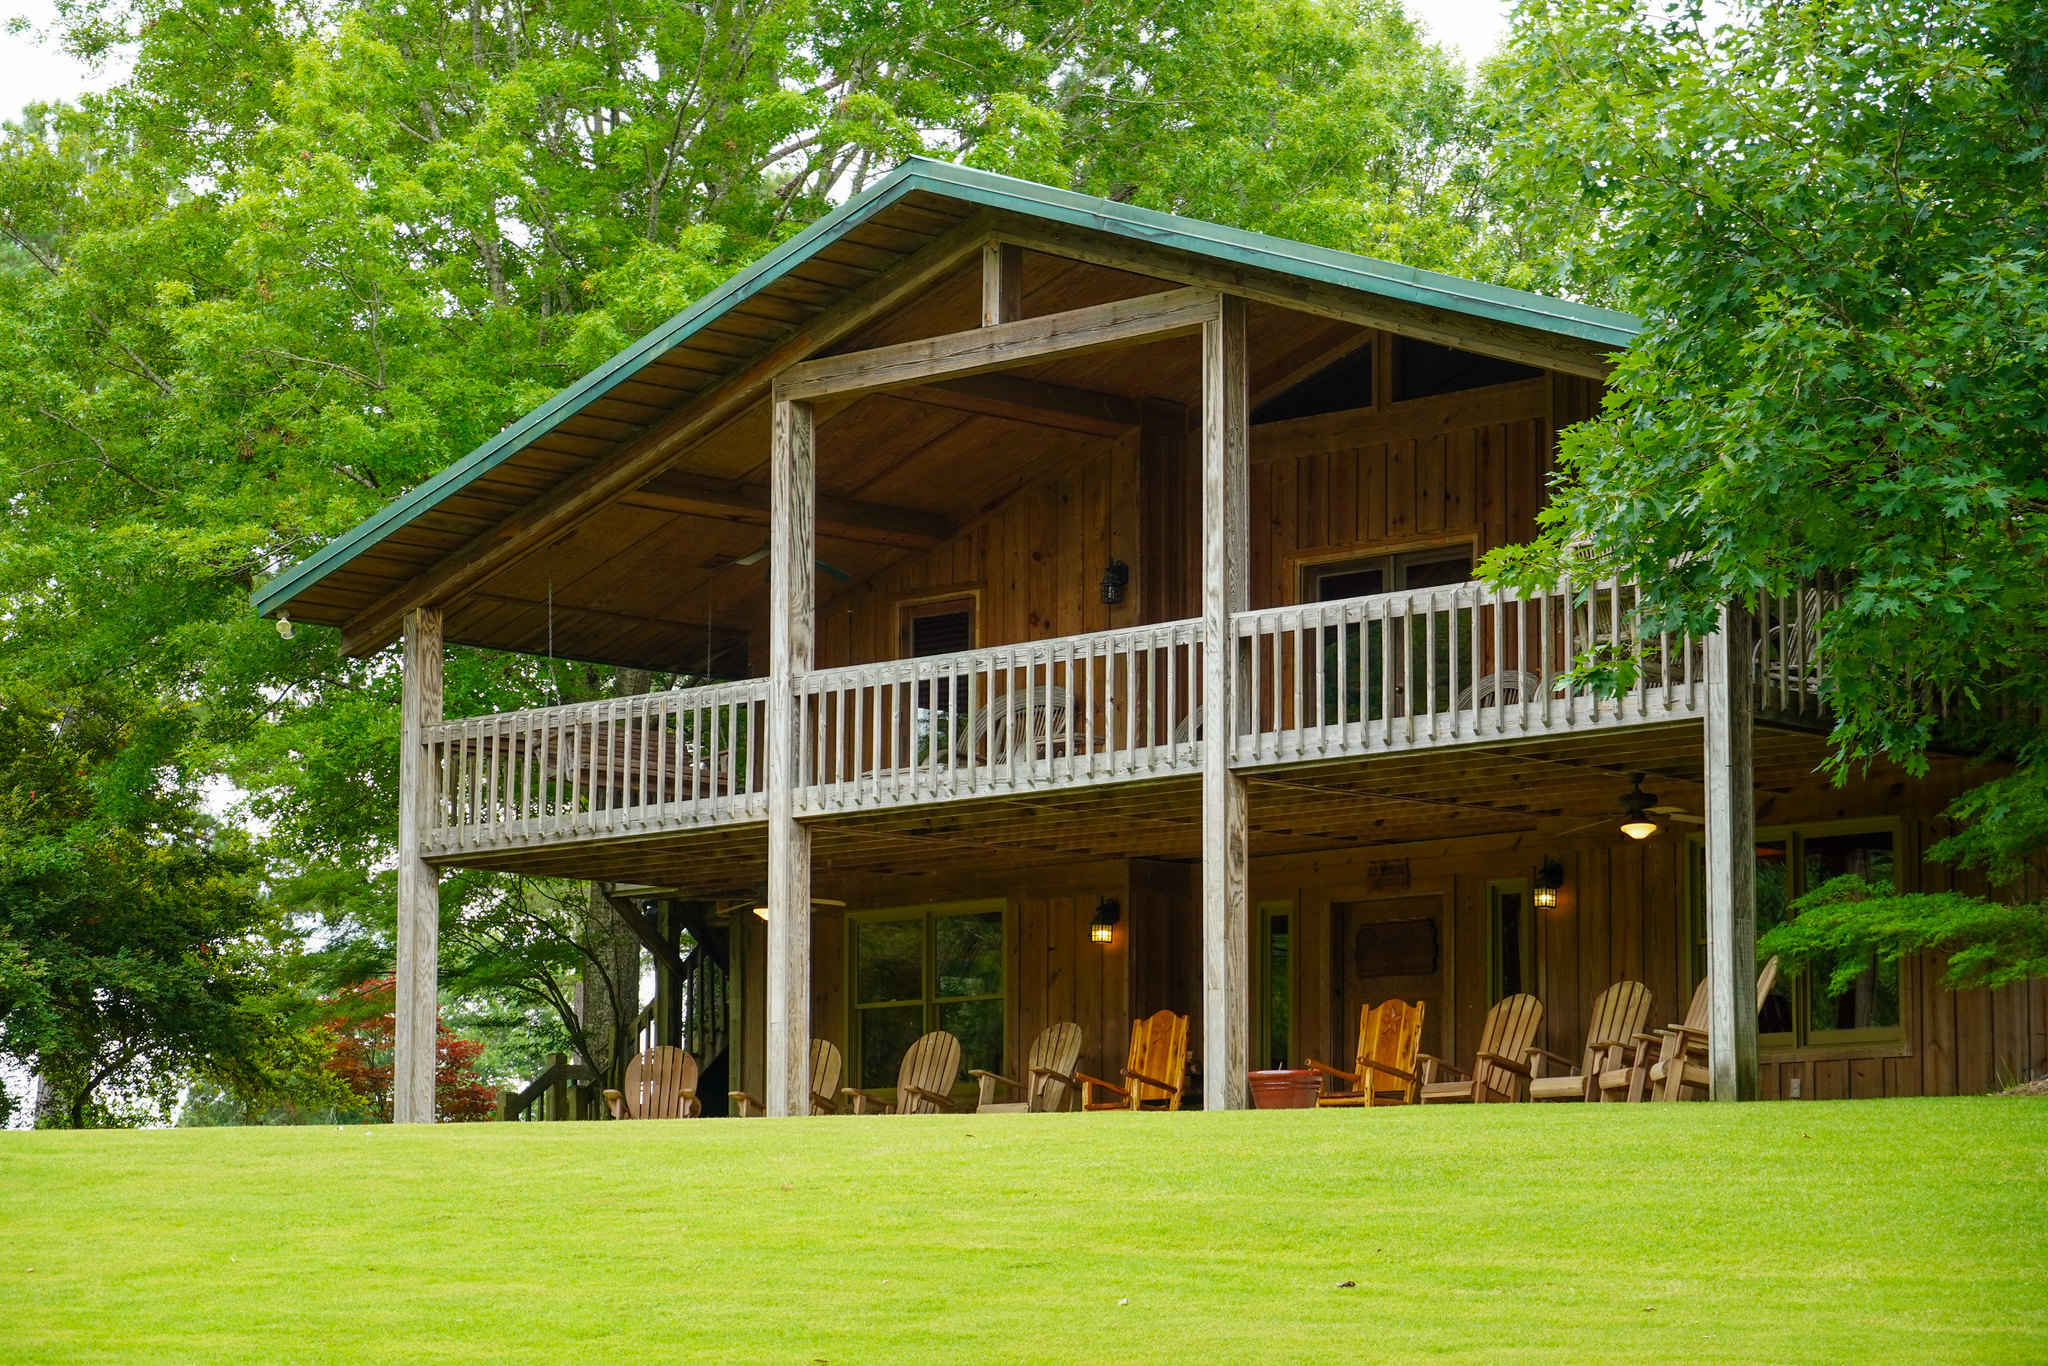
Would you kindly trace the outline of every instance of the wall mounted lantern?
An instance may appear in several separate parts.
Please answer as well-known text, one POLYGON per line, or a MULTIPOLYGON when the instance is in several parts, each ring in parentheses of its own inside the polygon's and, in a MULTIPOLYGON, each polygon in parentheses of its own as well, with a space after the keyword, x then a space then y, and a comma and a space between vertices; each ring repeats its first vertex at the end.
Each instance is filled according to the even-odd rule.
POLYGON ((1088 928, 1091 941, 1100 944, 1107 944, 1113 941, 1114 928, 1120 919, 1120 905, 1114 898, 1101 898, 1088 928))
POLYGON ((1106 568, 1099 584, 1099 597, 1102 605, 1115 606, 1122 604, 1130 576, 1130 569, 1122 560, 1112 560, 1106 568))
POLYGON ((1565 872, 1561 865, 1553 859, 1546 859, 1536 870, 1532 879, 1532 906, 1541 909, 1555 909, 1559 902, 1559 892, 1565 881, 1565 872))

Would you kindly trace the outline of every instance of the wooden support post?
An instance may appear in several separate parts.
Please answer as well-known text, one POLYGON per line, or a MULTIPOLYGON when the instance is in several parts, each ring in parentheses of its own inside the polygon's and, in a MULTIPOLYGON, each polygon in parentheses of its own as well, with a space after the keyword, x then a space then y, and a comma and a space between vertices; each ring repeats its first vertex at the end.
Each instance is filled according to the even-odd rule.
POLYGON ((794 818, 794 791, 800 779, 802 721, 795 690, 799 677, 812 667, 815 606, 815 430, 813 405, 778 397, 774 403, 771 472, 770 673, 767 770, 768 824, 768 919, 765 1105, 771 1117, 809 1113, 810 895, 810 832, 794 818))
POLYGON ((1225 295, 1202 332, 1203 688, 1202 944, 1204 969, 1203 1092, 1206 1110, 1245 1108, 1250 1041, 1247 793, 1244 780, 1230 768, 1230 746, 1241 701, 1233 696, 1235 652, 1231 617, 1248 606, 1248 375, 1245 303, 1225 295))
POLYGON ((421 855, 426 824, 435 805, 437 785, 423 731, 441 721, 444 655, 442 617, 438 608, 417 608, 405 614, 403 630, 402 687, 393 1086, 393 1120, 398 1123, 434 1122, 438 1002, 438 873, 421 855))
POLYGON ((1708 700, 1705 730, 1705 844, 1711 1095, 1714 1100, 1754 1100, 1758 1094, 1757 1000, 1756 996, 1752 634, 1752 616, 1738 604, 1723 609, 1719 630, 1706 642, 1708 700))
POLYGON ((1019 246, 991 241, 983 249, 982 326, 988 326, 1015 321, 1022 317, 1022 275, 1023 249, 1019 246))

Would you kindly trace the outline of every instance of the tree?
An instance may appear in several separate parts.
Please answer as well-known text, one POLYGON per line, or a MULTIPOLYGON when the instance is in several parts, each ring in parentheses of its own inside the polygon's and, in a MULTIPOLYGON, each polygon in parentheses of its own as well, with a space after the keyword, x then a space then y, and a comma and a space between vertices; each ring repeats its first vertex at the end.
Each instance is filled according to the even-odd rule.
MULTIPOLYGON (((246 851, 270 904, 319 916, 328 990, 372 980, 390 969, 398 679, 391 660, 344 661, 330 631, 282 639, 248 612, 249 589, 404 492, 913 152, 934 152, 995 169, 1441 267, 1483 254, 1488 225, 1469 166, 1476 142, 1457 69, 1386 0, 949 0, 886 8, 772 1, 740 9, 649 4, 452 9, 381 1, 280 7, 229 0, 66 0, 58 27, 75 52, 132 51, 133 78, 74 107, 39 107, 0 131, 0 600, 0 681, 49 706, 113 677, 134 697, 186 708, 175 762, 239 787, 260 834, 246 851)), ((613 674, 456 648, 446 670, 450 715, 612 691, 613 674)), ((450 934, 518 902, 519 888, 484 875, 457 875, 443 887, 450 934)), ((536 986, 557 969, 549 936, 521 931, 503 939, 539 954, 524 979, 536 986)))
MULTIPOLYGON (((333 1077, 364 1104, 367 1118, 390 1123, 395 1022, 395 978, 386 977, 344 993, 334 1013, 323 1025, 333 1039, 333 1052, 326 1067, 333 1077)), ((445 1023, 438 1024, 434 1113, 442 1122, 471 1122, 496 1118, 496 1095, 479 1074, 477 1063, 483 1044, 456 1036, 445 1023)))
POLYGON ((81 697, 61 714, 0 694, 0 1052, 31 1068, 44 1083, 44 1119, 78 1128, 167 1114, 184 1079, 194 1075, 258 1104, 283 1091, 324 1056, 290 970, 289 929, 254 895, 248 851, 234 835, 204 819, 174 759, 187 718, 101 696, 81 697))
MULTIPOLYGON (((1522 105, 1499 149, 1512 185, 1539 218, 1554 204, 1614 272, 1646 329, 1615 370, 1602 416, 1564 435, 1558 487, 1537 546, 1492 556, 1486 572, 1518 582, 1624 575, 1642 584, 1645 629, 1709 630, 1721 605, 1816 585, 1840 596, 1818 633, 1838 776, 1880 756, 1922 772, 1931 745, 1965 746, 2012 767, 1949 808, 1961 831, 1928 851, 2010 884, 2048 871, 2048 729, 2048 475, 2041 458, 2048 423, 2048 10, 1996 0, 1739 5, 1718 29, 1696 7, 1653 18, 1623 0, 1526 0, 1500 74, 1522 105)), ((1763 946, 1811 962, 1822 934, 1882 951, 1905 942, 2000 957, 2008 969, 2040 963, 2005 911, 1971 897, 1897 897, 1887 888, 1807 899, 1818 919, 1763 946)), ((1619 659, 1590 662, 1611 677, 1630 668, 1619 659)))

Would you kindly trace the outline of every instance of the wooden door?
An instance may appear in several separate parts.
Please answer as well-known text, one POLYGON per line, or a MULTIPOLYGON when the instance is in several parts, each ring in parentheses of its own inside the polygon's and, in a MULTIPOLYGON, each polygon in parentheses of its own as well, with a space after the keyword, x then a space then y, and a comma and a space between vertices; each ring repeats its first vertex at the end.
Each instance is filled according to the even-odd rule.
MULTIPOLYGON (((1333 904, 1331 920, 1335 938, 1331 979, 1337 990, 1338 1018, 1354 1029, 1362 1006, 1395 998, 1425 1004, 1422 1050, 1442 1056, 1447 966, 1444 944, 1444 898, 1438 894, 1369 899, 1333 904)), ((1350 1057, 1355 1038, 1342 1039, 1342 1056, 1350 1057)))

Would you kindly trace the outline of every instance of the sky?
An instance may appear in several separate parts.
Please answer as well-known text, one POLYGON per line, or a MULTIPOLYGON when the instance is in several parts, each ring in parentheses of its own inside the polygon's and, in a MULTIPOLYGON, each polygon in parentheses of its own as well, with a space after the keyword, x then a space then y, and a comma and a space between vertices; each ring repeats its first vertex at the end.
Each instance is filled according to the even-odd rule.
MULTIPOLYGON (((120 77, 118 67, 92 72, 60 51, 37 42, 32 35, 0 32, 0 119, 11 119, 30 101, 75 97, 86 90, 104 89, 120 77)), ((1437 40, 1459 51, 1468 64, 1475 64, 1492 54, 1505 34, 1510 0, 1408 0, 1408 10, 1418 16, 1437 40)), ((49 0, 0 0, 0 27, 15 17, 25 18, 35 30, 48 25, 55 11, 49 0)))

